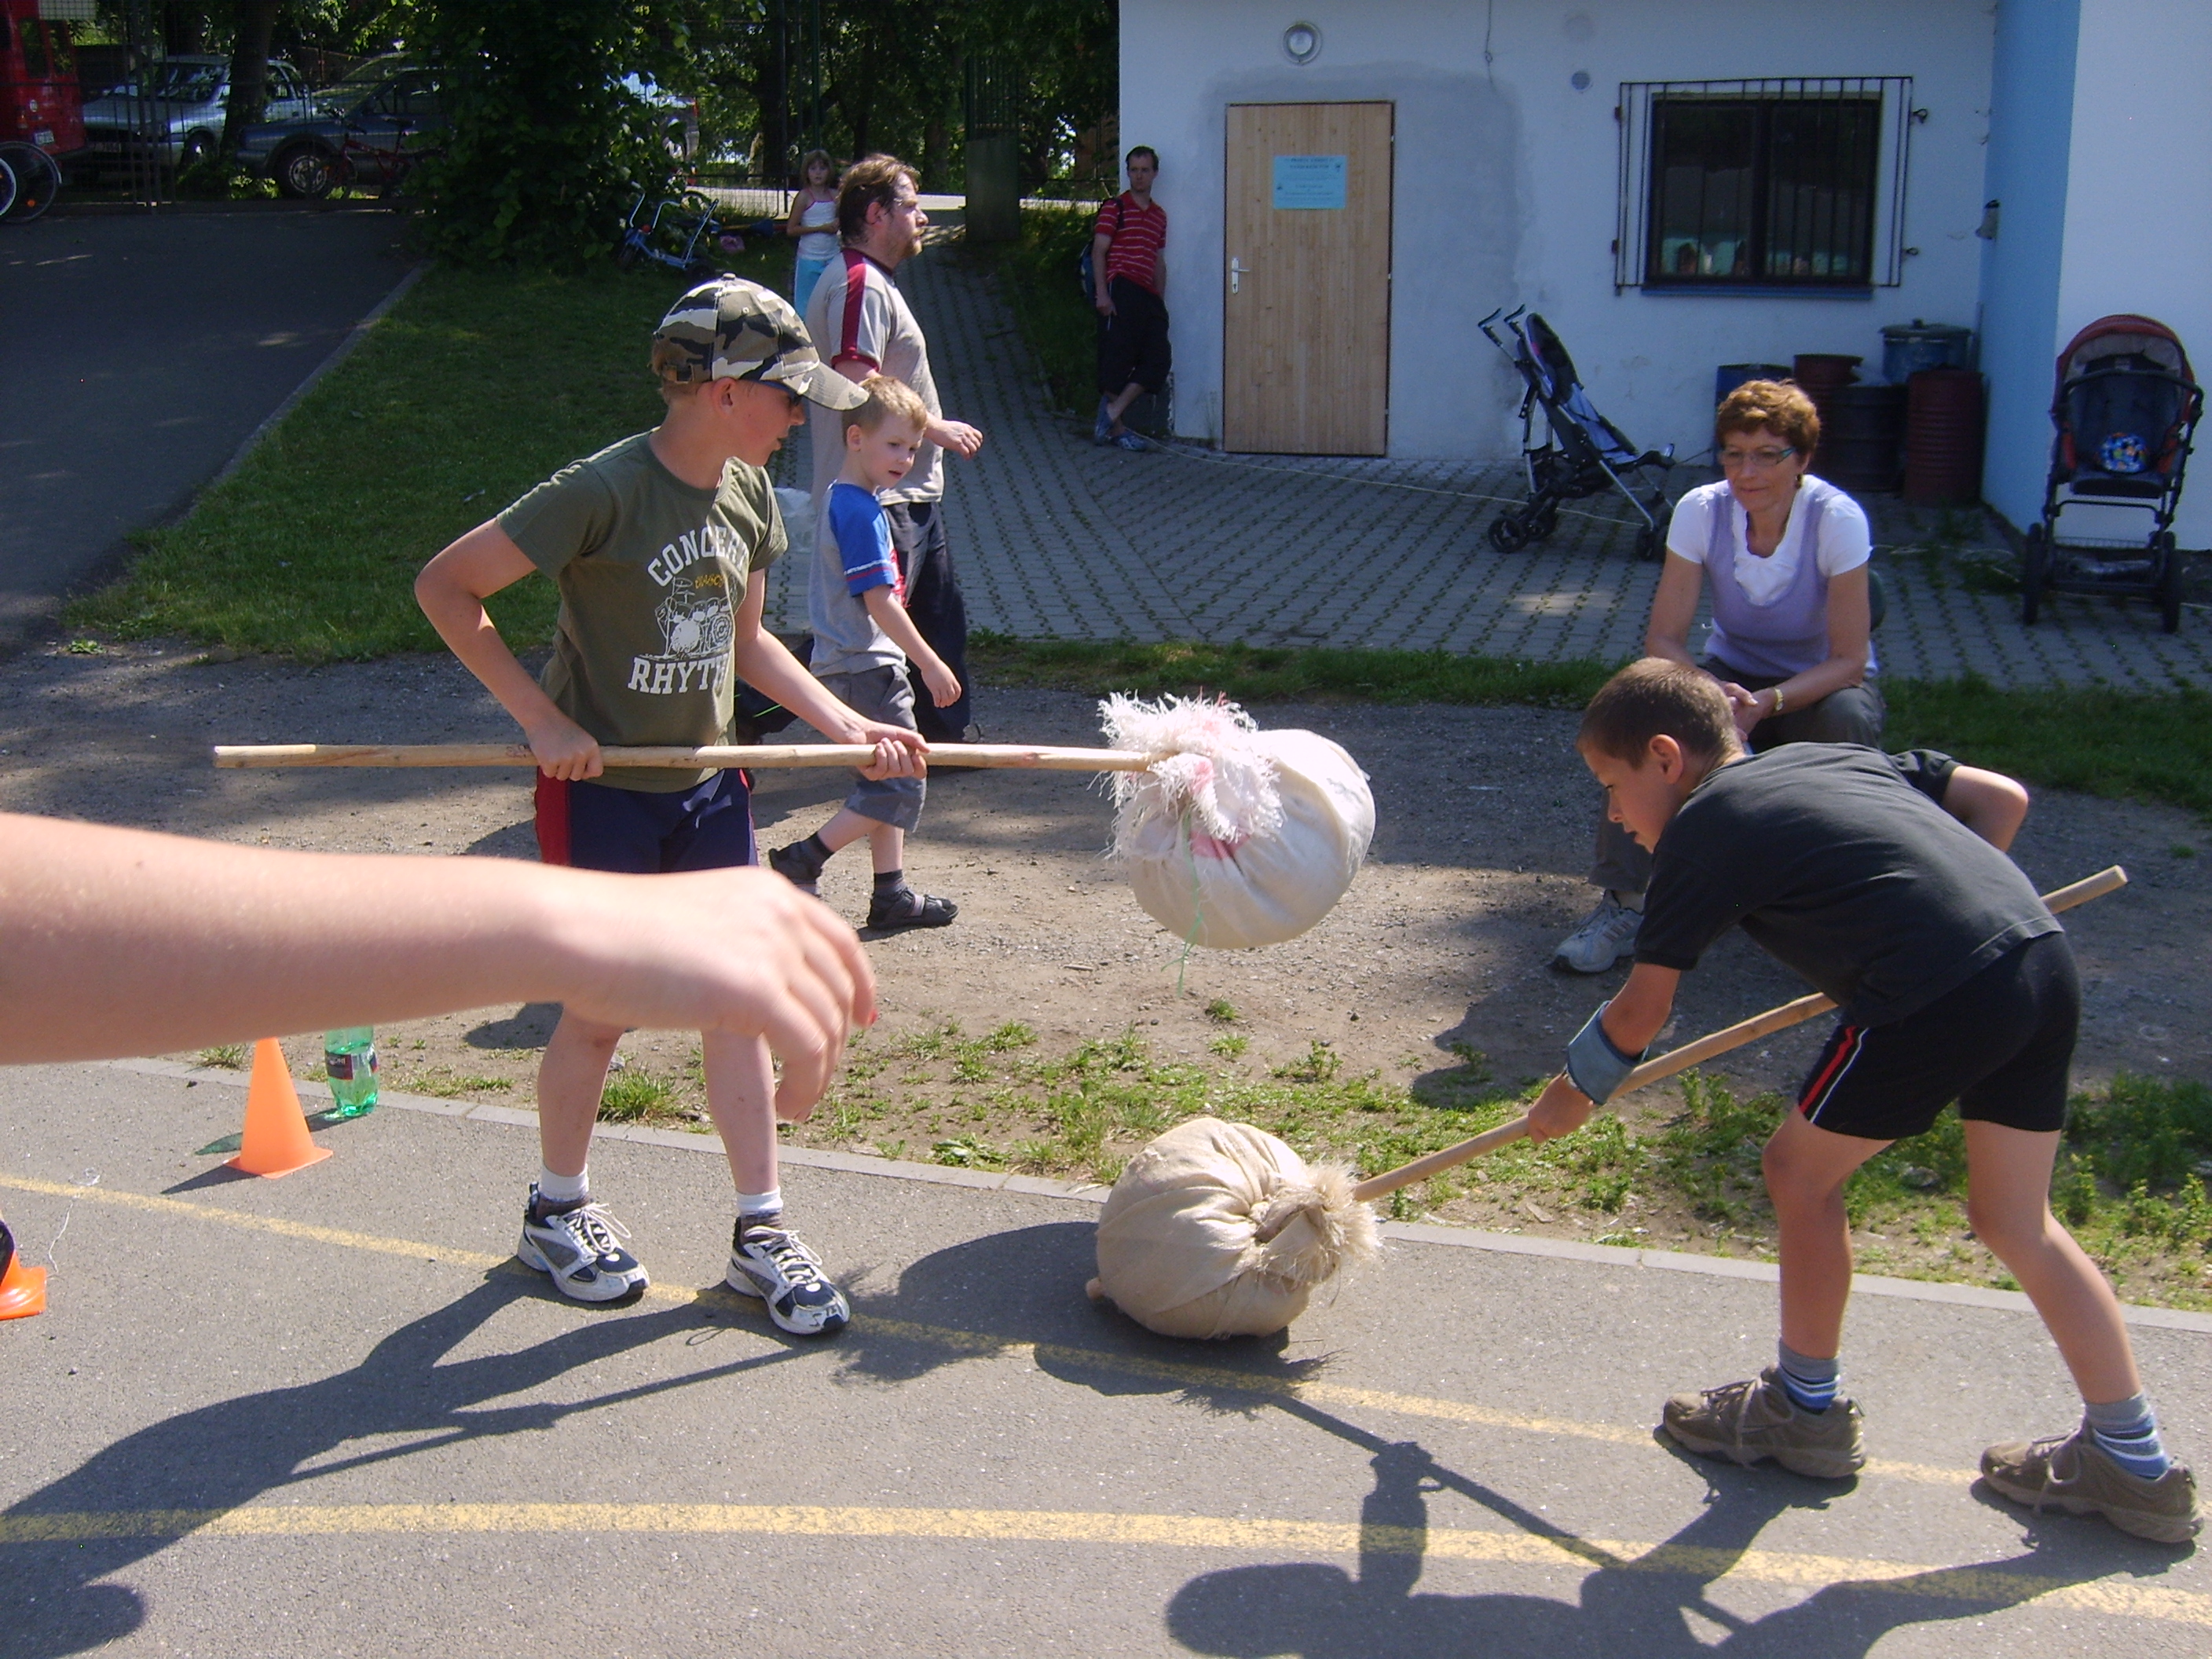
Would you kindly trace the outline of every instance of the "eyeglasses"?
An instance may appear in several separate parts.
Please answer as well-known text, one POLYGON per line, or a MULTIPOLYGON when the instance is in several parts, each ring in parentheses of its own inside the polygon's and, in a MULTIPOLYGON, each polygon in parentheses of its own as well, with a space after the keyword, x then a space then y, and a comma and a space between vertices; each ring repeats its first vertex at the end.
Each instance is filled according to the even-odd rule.
POLYGON ((1793 446, 1749 450, 1723 448, 1719 453, 1718 459, 1723 469, 1741 469, 1763 472, 1776 470, 1798 452, 1793 446))

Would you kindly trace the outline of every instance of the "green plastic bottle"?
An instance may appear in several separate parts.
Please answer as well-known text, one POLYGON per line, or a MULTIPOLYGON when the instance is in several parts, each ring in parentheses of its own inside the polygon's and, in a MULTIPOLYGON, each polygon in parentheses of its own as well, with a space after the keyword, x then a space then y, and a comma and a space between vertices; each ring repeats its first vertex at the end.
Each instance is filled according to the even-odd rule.
POLYGON ((378 1103, 378 1062, 372 1027, 334 1029, 325 1035, 325 1066, 335 1103, 328 1116, 341 1120, 356 1118, 372 1110, 378 1103))

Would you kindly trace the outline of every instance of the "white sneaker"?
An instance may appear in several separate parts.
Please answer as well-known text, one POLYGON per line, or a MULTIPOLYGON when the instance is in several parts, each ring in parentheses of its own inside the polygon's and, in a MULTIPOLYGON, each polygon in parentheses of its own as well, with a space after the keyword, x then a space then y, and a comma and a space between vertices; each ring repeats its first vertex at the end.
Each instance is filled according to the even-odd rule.
POLYGON ((1587 921, 1557 948, 1553 961, 1572 971, 1585 974, 1599 974, 1611 969, 1620 958, 1633 953, 1643 913, 1622 905, 1611 891, 1607 891, 1587 921))
POLYGON ((850 1307, 841 1289, 826 1277, 818 1257, 803 1241, 781 1225, 780 1218, 771 1221, 740 1217, 733 1231, 732 1253, 724 1283, 732 1290, 765 1301, 772 1321, 785 1332, 805 1336, 830 1336, 844 1328, 850 1317, 850 1307))
POLYGON ((647 1270, 617 1242, 629 1233, 603 1206, 595 1203, 540 1216, 537 1207, 538 1191, 533 1182, 516 1255, 525 1266, 548 1273, 562 1293, 574 1300, 593 1303, 615 1301, 647 1286, 647 1270))

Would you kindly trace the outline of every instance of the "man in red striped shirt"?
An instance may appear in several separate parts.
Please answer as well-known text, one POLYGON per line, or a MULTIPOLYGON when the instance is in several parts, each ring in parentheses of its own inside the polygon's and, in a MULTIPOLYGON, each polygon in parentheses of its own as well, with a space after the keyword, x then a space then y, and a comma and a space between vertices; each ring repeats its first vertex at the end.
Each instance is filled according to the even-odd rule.
POLYGON ((1122 425, 1122 416, 1141 392, 1163 393, 1171 365, 1168 314, 1165 305, 1167 215, 1151 196, 1158 166, 1157 153, 1147 146, 1138 146, 1125 157, 1130 189, 1101 208, 1094 227, 1092 267, 1097 274, 1095 303, 1102 319, 1100 346, 1100 404, 1094 426, 1094 442, 1142 450, 1146 441, 1122 425))

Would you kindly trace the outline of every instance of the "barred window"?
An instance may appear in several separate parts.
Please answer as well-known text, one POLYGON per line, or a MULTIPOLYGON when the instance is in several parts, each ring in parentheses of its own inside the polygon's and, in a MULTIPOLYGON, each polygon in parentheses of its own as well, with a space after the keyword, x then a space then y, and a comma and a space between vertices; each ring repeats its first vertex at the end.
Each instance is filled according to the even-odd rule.
POLYGON ((1683 290, 1751 288, 1849 291, 1898 283, 1901 276, 1904 166, 1911 108, 1909 77, 1878 79, 1638 83, 1623 85, 1620 235, 1615 245, 1617 284, 1683 290))

